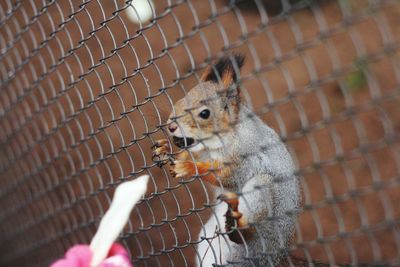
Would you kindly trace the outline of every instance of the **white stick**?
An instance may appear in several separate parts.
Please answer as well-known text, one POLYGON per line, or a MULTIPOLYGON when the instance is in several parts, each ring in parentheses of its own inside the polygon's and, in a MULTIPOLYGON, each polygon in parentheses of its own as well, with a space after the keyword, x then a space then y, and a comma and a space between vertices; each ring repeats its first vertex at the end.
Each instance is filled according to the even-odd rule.
POLYGON ((90 247, 93 253, 93 257, 90 266, 95 267, 99 265, 106 257, 112 245, 126 224, 132 209, 146 191, 149 177, 147 174, 131 181, 120 184, 115 191, 113 199, 109 209, 105 214, 101 221, 97 231, 91 242, 90 247))

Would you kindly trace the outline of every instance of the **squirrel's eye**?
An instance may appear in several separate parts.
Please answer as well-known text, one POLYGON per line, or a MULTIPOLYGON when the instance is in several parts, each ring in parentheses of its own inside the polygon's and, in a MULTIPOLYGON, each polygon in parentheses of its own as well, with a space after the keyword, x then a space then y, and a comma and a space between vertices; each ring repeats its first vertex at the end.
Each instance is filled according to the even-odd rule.
POLYGON ((208 119, 210 116, 210 110, 206 109, 205 109, 199 113, 199 116, 203 119, 208 119))

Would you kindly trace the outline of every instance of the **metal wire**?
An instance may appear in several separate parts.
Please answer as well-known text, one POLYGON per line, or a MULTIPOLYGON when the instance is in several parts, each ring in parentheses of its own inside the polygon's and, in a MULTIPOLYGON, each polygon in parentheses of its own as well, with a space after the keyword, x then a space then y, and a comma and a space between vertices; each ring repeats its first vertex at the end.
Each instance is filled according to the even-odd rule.
MULTIPOLYGON (((302 191, 302 209, 290 211, 298 215, 295 234, 289 247, 282 248, 289 256, 280 264, 290 266, 313 266, 320 262, 330 265, 358 265, 400 266, 400 155, 399 151, 400 109, 399 20, 400 4, 393 0, 346 1, 262 0, 225 1, 221 0, 153 1, 151 20, 135 24, 127 14, 136 8, 135 1, 7 0, 0 2, 0 205, 0 262, 2 266, 45 266, 61 256, 72 244, 89 242, 110 202, 115 187, 142 174, 149 174, 151 178, 148 192, 133 212, 119 241, 128 249, 134 266, 195 266, 195 261, 203 258, 198 249, 198 243, 210 242, 210 253, 221 254, 209 239, 199 239, 199 233, 209 219, 217 216, 216 208, 221 204, 210 185, 197 176, 186 179, 172 179, 167 165, 162 166, 152 159, 152 147, 158 139, 169 138, 167 131, 169 113, 176 114, 175 103, 200 82, 201 74, 218 59, 240 52, 246 59, 239 81, 243 99, 256 115, 277 132, 288 147, 294 160, 302 191)), ((216 231, 218 242, 226 242, 226 234, 216 231)), ((244 260, 251 262, 255 252, 251 250, 244 260)), ((266 150, 265 144, 258 144, 260 151, 266 150)), ((241 155, 243 161, 253 155, 241 155)), ((244 202, 251 205, 243 192, 244 202)))

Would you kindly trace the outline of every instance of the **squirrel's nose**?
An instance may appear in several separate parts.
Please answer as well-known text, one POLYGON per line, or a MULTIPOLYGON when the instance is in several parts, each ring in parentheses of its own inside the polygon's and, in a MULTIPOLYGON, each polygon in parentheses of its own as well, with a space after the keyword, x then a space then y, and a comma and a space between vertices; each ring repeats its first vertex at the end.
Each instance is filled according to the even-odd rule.
POLYGON ((169 124, 168 129, 171 133, 175 132, 178 127, 178 125, 174 122, 173 122, 169 124))

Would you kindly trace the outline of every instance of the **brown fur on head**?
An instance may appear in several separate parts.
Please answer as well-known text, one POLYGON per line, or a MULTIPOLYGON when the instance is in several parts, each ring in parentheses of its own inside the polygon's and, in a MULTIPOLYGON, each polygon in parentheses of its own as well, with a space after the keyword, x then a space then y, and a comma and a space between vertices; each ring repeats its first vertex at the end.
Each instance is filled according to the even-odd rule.
POLYGON ((216 140, 210 140, 216 138, 215 131, 220 132, 220 135, 229 130, 236 119, 239 112, 240 106, 239 88, 237 84, 240 69, 244 63, 244 57, 239 54, 223 57, 214 64, 208 67, 202 76, 199 84, 189 91, 187 95, 174 104, 174 109, 169 118, 170 133, 174 138, 175 144, 181 147, 198 143, 195 141, 206 139, 202 142, 210 148, 215 148, 215 144, 216 140), (209 144, 206 143, 209 138, 209 144))

